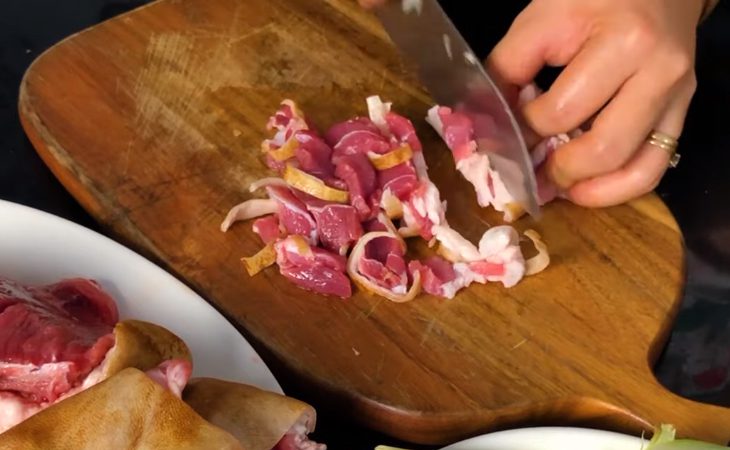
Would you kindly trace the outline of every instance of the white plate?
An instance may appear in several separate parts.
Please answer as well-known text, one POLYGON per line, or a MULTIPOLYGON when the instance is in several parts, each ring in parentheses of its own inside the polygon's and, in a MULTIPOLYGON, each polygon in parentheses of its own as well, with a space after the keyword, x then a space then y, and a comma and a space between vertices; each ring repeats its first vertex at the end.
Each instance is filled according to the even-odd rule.
POLYGON ((642 440, 636 437, 610 432, 588 429, 560 427, 537 427, 497 432, 477 437, 448 446, 441 450, 641 450, 642 440))
POLYGON ((0 276, 26 283, 52 283, 66 277, 81 277, 95 279, 116 300, 121 317, 149 321, 165 327, 182 338, 190 348, 193 358, 193 376, 207 376, 245 383, 281 394, 282 389, 270 371, 252 347, 225 318, 193 291, 174 277, 138 254, 108 238, 65 219, 21 205, 0 200, 0 276))

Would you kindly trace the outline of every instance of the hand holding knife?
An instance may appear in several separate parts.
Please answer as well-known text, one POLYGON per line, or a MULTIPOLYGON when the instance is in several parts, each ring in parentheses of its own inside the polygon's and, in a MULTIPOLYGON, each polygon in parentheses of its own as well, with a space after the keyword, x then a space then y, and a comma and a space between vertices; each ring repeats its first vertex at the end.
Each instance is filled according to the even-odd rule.
MULTIPOLYGON (((686 117, 697 86, 694 61, 697 52, 697 25, 710 14, 718 2, 714 0, 534 0, 529 2, 514 20, 508 31, 490 53, 489 65, 507 85, 525 87, 547 66, 564 68, 548 90, 520 107, 520 117, 526 125, 523 130, 546 138, 568 134, 572 139, 552 153, 536 174, 542 188, 548 187, 573 203, 588 207, 605 207, 625 203, 653 191, 669 167, 675 167, 681 158, 677 152, 686 117)), ((412 0, 389 0, 393 4, 383 5, 385 0, 359 0, 362 5, 382 5, 375 10, 379 16, 394 15, 398 5, 420 5, 423 12, 436 2, 412 0)), ((410 57, 420 61, 419 55, 405 49, 398 41, 397 31, 385 26, 394 41, 410 57)), ((405 20, 401 21, 404 33, 417 22, 405 20)), ((424 40, 429 29, 422 20, 424 40)), ((507 180, 513 190, 518 183, 507 180)))

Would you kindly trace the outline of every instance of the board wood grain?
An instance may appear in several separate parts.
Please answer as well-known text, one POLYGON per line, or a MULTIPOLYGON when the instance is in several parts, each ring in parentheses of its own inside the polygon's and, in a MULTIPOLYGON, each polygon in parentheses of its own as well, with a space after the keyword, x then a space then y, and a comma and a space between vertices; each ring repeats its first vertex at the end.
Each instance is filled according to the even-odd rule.
POLYGON ((554 261, 546 271, 508 290, 497 284, 472 286, 450 301, 424 295, 409 304, 396 304, 358 292, 346 301, 309 294, 286 282, 273 267, 250 279, 241 266, 239 257, 255 253, 261 245, 248 224, 239 224, 224 235, 218 227, 231 206, 248 198, 247 184, 268 174, 257 152, 267 118, 284 98, 293 98, 320 128, 365 112, 365 97, 377 93, 414 122, 423 141, 432 177, 449 203, 448 221, 472 239, 500 220, 496 214, 477 208, 474 193, 455 171, 447 149, 423 120, 431 101, 396 52, 375 20, 349 0, 161 0, 68 38, 42 55, 29 69, 22 84, 19 107, 25 129, 41 156, 69 191, 114 236, 164 265, 214 304, 268 355, 268 362, 282 369, 278 375, 294 379, 314 406, 334 408, 369 427, 415 443, 441 444, 499 428, 533 424, 587 425, 638 433, 664 421, 678 426, 680 434, 722 443, 730 441, 730 410, 696 403, 671 395, 656 382, 651 369, 676 315, 684 278, 682 238, 672 217, 654 194, 624 206, 588 211, 559 201, 547 207, 539 224, 523 218, 516 227, 538 229, 548 245, 554 261))

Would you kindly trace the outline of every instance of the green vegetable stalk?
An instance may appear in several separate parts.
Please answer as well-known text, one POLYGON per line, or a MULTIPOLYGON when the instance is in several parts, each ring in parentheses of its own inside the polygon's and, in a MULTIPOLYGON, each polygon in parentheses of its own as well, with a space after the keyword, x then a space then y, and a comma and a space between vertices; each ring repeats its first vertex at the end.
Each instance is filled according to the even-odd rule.
POLYGON ((671 450, 675 449, 682 450, 711 450, 728 449, 728 447, 687 439, 675 439, 676 431, 674 427, 670 425, 661 425, 657 430, 653 437, 646 447, 641 450, 671 450))

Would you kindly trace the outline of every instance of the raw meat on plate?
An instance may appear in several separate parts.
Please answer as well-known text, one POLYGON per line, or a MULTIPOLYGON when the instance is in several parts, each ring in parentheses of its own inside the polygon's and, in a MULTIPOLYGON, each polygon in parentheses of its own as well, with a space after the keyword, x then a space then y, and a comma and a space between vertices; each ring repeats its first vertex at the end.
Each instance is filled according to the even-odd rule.
POLYGON ((142 370, 152 370, 161 363, 152 373, 156 379, 176 392, 183 388, 191 371, 189 350, 181 340, 168 331, 155 325, 137 321, 119 322, 117 307, 113 299, 93 280, 74 278, 43 286, 30 286, 0 277, 0 433, 26 420, 41 411, 96 384, 125 367, 134 366, 142 370), (144 348, 136 345, 144 341, 144 348))

